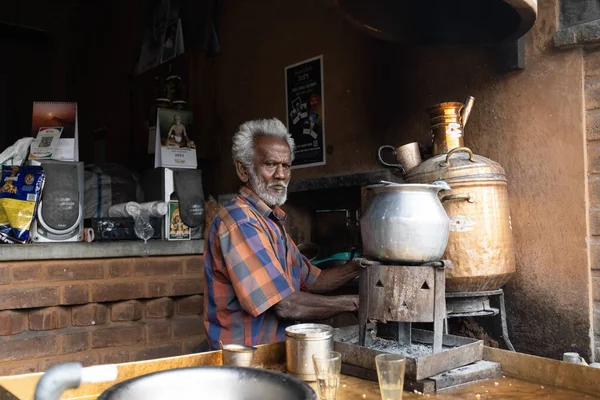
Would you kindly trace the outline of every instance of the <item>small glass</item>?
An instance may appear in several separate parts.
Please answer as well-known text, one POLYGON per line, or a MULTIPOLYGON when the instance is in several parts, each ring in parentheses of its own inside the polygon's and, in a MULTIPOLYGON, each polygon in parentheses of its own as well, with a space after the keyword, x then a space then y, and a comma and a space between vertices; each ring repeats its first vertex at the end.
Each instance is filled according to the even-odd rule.
POLYGON ((336 400, 339 385, 341 366, 341 354, 338 352, 331 351, 329 352, 313 354, 313 361, 318 388, 319 400, 336 400))
POLYGON ((403 393, 404 376, 405 372, 406 360, 404 356, 392 354, 380 354, 375 357, 378 378, 382 400, 401 400, 403 393))

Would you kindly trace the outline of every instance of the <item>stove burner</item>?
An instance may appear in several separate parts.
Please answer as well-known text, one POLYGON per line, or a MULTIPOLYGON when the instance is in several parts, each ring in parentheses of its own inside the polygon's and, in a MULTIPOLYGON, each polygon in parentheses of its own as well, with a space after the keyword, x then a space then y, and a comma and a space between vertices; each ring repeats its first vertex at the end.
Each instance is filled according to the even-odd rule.
MULTIPOLYGON (((504 294, 503 289, 475 292, 449 292, 445 294, 446 300, 447 318, 499 316, 502 333, 503 338, 508 349, 515 352, 515 350, 509 338, 506 317, 504 294), (490 303, 493 298, 498 308, 492 307, 490 303)), ((444 332, 448 332, 447 320, 446 320, 444 332)))
POLYGON ((383 338, 393 338, 401 344, 411 344, 412 340, 411 335, 413 322, 434 322, 434 328, 433 353, 441 352, 442 346, 443 324, 445 317, 445 269, 451 267, 451 261, 439 261, 413 265, 372 263, 361 270, 359 282, 360 303, 359 312, 359 344, 364 347, 366 335, 366 327, 369 320, 377 321, 378 335, 383 338))

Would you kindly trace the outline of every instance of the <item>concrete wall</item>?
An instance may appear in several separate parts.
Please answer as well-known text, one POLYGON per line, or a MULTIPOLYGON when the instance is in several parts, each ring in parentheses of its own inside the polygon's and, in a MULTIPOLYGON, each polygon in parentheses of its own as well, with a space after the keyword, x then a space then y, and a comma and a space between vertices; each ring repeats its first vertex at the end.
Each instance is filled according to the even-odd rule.
POLYGON ((600 233, 600 51, 596 48, 588 51, 584 57, 585 61, 586 129, 588 165, 589 227, 590 266, 592 275, 594 308, 594 333, 596 358, 600 357, 600 233))
POLYGON ((220 192, 236 191, 237 183, 230 160, 231 135, 239 124, 252 118, 276 116, 285 121, 284 66, 320 54, 324 54, 326 143, 333 148, 325 166, 293 171, 294 178, 305 178, 377 169, 374 152, 382 144, 398 145, 415 140, 427 145, 429 138, 425 108, 440 101, 461 100, 472 94, 477 100, 466 133, 465 143, 476 152, 499 162, 505 167, 508 177, 518 272, 506 288, 511 338, 518 350, 556 358, 564 351, 576 350, 590 359, 590 276, 587 253, 583 79, 583 58, 580 50, 558 51, 552 47, 552 37, 557 27, 558 0, 539 3, 539 18, 527 41, 527 69, 523 72, 500 75, 494 69, 494 54, 491 50, 468 48, 417 48, 378 41, 353 30, 330 8, 320 1, 306 0, 301 8, 292 3, 273 0, 254 2, 230 0, 222 3, 219 31, 222 53, 216 61, 217 87, 215 131, 220 161, 214 168, 220 192))

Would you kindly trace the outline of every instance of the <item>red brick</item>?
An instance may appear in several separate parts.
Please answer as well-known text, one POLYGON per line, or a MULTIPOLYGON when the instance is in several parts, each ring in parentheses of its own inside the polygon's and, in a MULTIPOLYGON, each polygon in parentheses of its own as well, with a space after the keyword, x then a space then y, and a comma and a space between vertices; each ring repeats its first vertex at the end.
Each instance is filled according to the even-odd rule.
POLYGON ((600 109, 600 79, 585 79, 585 85, 584 89, 585 99, 585 104, 586 110, 600 109))
POLYGON ((584 68, 586 77, 596 77, 600 75, 600 51, 591 51, 585 53, 584 58, 584 68))
POLYGON ((57 358, 46 359, 40 362, 39 367, 39 371, 44 371, 51 367, 55 365, 62 364, 68 362, 77 362, 81 363, 85 367, 100 364, 99 358, 100 357, 96 354, 83 353, 85 354, 81 354, 73 355, 57 358))
POLYGON ((14 265, 12 269, 12 281, 16 283, 29 282, 37 281, 41 279, 41 267, 39 263, 20 263, 14 265))
POLYGON ((77 306, 72 308, 72 324, 75 326, 82 326, 97 325, 104 324, 107 320, 108 311, 108 307, 102 304, 92 303, 81 306, 77 306))
POLYGON ((174 308, 173 301, 167 297, 150 300, 146 302, 146 318, 166 318, 172 316, 174 308))
MULTIPOLYGON (((8 336, 16 334, 25 330, 27 326, 27 315, 26 311, 0 311, 0 336, 8 336)), ((0 354, 0 360, 2 358, 0 354)))
POLYGON ((81 280, 104 279, 104 268, 100 261, 92 260, 70 260, 68 261, 60 261, 55 264, 47 265, 45 268, 45 280, 81 280))
POLYGON ((588 167, 588 173, 592 174, 596 174, 600 173, 600 141, 587 141, 588 167))
POLYGON ((19 363, 12 366, 10 365, 5 368, 6 371, 4 375, 18 375, 39 372, 38 364, 36 360, 31 360, 26 363, 27 364, 19 363))
POLYGON ((161 342, 169 340, 171 336, 171 326, 170 322, 166 321, 164 322, 154 323, 150 323, 146 325, 146 331, 148 342, 149 343, 161 342))
POLYGON ((4 285, 9 283, 10 282, 9 271, 9 267, 0 267, 0 285, 4 285))
POLYGON ((202 279, 194 277, 188 277, 190 278, 177 280, 173 284, 173 296, 180 296, 198 294, 203 294, 203 283, 202 279))
POLYGON ((185 319, 172 321, 173 337, 178 338, 200 335, 204 334, 203 322, 201 318, 187 318, 185 319))
POLYGON ((49 287, 21 288, 0 288, 0 310, 11 309, 44 307, 58 305, 60 301, 59 288, 51 286, 49 287))
POLYGON ((138 361, 143 360, 163 358, 177 356, 181 355, 182 353, 180 344, 173 344, 169 345, 165 345, 143 349, 142 350, 134 351, 132 354, 132 360, 138 361))
POLYGON ((600 302, 600 276, 593 276, 592 279, 592 290, 593 300, 596 301, 600 302))
POLYGON ((136 276, 172 275, 182 274, 183 270, 183 262, 180 258, 164 257, 152 257, 148 258, 139 258, 133 263, 134 267, 134 272, 136 276))
POLYGON ((91 302, 104 302, 133 299, 143 298, 145 293, 143 282, 127 282, 125 283, 109 283, 95 284, 91 285, 91 302))
POLYGON ((64 328, 69 324, 70 314, 68 310, 63 307, 48 307, 35 310, 29 312, 29 326, 30 330, 38 331, 39 330, 48 330, 64 328))
POLYGON ((122 302, 114 303, 111 307, 111 317, 112 321, 133 321, 138 320, 142 318, 142 305, 140 301, 134 300, 122 302))
POLYGON ((590 204, 597 207, 600 206, 600 175, 591 175, 588 180, 588 189, 590 204))
POLYGON ((203 297, 200 295, 191 295, 193 296, 181 297, 177 302, 177 306, 178 314, 183 315, 197 315, 203 313, 203 297))
POLYGON ((3 362, 33 358, 43 357, 57 354, 57 335, 47 335, 33 337, 17 338, 13 337, 0 341, 0 353, 3 362))
POLYGON ((145 330, 143 325, 137 325, 135 326, 122 326, 100 329, 92 332, 92 348, 112 347, 133 345, 143 343, 145 339, 145 330))
POLYGON ((600 236, 600 207, 589 206, 589 224, 590 234, 594 236, 600 236))
POLYGON ((101 354, 101 360, 102 364, 115 364, 129 362, 130 358, 130 352, 125 350, 119 351, 108 351, 101 354))
POLYGON ((153 281, 147 283, 146 297, 152 298, 168 296, 172 295, 172 288, 170 282, 157 281, 153 281))
POLYGON ((60 352, 64 354, 77 352, 85 350, 89 348, 88 332, 80 332, 74 333, 61 335, 62 339, 62 346, 60 352))
POLYGON ((586 116, 586 140, 600 140, 600 111, 596 110, 592 111, 587 111, 586 116))
POLYGON ((198 273, 203 273, 204 271, 204 260, 203 256, 194 256, 187 258, 185 262, 185 273, 187 274, 198 273))
POLYGON ((111 278, 125 277, 129 277, 133 275, 133 270, 131 260, 130 258, 126 258, 122 259, 118 259, 110 262, 108 266, 108 276, 111 278))
POLYGON ((82 285, 67 285, 62 288, 62 304, 84 304, 89 302, 89 285, 84 284, 82 285))

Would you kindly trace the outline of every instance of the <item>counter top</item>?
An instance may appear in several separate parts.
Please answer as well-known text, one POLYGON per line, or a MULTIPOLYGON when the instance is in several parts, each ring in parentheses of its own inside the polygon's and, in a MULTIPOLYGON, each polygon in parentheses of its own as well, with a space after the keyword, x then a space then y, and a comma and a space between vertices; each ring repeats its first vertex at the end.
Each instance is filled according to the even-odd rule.
MULTIPOLYGON (((103 258, 136 257, 141 255, 144 244, 143 241, 127 240, 125 241, 96 242, 88 243, 83 242, 71 243, 35 243, 24 245, 10 245, 0 244, 0 259, 4 261, 21 261, 63 259, 84 259, 103 258)), ((148 244, 149 256, 188 255, 204 254, 204 240, 169 241, 161 240, 150 240, 148 244)))
MULTIPOLYGON (((526 381, 520 378, 532 378, 538 375, 542 381, 550 380, 560 382, 561 377, 571 376, 569 384, 584 387, 588 393, 596 391, 600 380, 600 370, 527 355, 492 349, 485 352, 487 358, 491 358, 498 362, 504 361, 503 366, 506 370, 504 376, 480 381, 435 393, 426 395, 410 392, 405 392, 403 399, 415 399, 430 398, 442 400, 475 399, 517 399, 525 400, 542 398, 554 400, 586 399, 599 400, 600 397, 551 386, 542 382, 526 381), (526 371, 518 378, 509 376, 509 372, 515 372, 520 370, 526 371), (557 371, 556 367, 564 371, 557 371)), ((119 373, 117 381, 107 383, 87 384, 77 389, 66 391, 62 399, 94 400, 107 388, 121 381, 153 372, 176 368, 206 365, 222 365, 221 351, 209 352, 169 358, 120 364, 117 365, 119 373)), ((365 399, 380 400, 380 393, 377 383, 358 378, 342 375, 340 382, 338 400, 361 400, 365 399)), ((42 373, 14 376, 0 377, 0 384, 21 400, 33 399, 34 388, 42 373)), ((259 346, 255 354, 257 367, 284 371, 285 343, 277 343, 272 345, 259 346)), ((316 390, 316 383, 310 383, 311 387, 316 390)))

